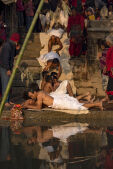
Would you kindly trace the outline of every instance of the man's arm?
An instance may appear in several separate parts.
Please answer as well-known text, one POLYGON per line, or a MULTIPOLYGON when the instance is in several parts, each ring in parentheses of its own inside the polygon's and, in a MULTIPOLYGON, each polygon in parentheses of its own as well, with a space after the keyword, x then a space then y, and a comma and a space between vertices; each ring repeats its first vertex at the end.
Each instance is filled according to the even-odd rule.
POLYGON ((42 95, 38 94, 40 95, 37 97, 37 100, 34 105, 32 105, 27 102, 24 104, 23 103, 23 108, 35 109, 40 110, 42 107, 42 95))
POLYGON ((63 47, 62 42, 61 43, 60 38, 57 38, 57 43, 59 46, 58 50, 57 48, 56 50, 57 54, 63 47))
POLYGON ((58 76, 57 77, 59 78, 62 72, 62 70, 61 63, 58 68, 58 76))
POLYGON ((48 46, 48 52, 51 52, 52 48, 52 44, 51 39, 49 39, 48 46))
POLYGON ((47 65, 46 66, 43 70, 44 71, 48 71, 50 68, 52 64, 52 61, 47 61, 47 65))

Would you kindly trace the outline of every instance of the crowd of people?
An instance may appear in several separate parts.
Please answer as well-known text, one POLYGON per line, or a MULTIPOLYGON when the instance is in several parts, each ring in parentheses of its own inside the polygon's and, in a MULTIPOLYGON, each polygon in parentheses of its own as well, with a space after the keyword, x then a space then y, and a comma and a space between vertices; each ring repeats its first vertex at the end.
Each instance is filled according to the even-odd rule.
MULTIPOLYGON (((94 100, 88 92, 84 95, 76 97, 73 92, 72 88, 68 80, 61 81, 58 80, 62 73, 62 67, 60 63, 60 56, 59 52, 63 47, 61 40, 60 40, 64 32, 67 32, 67 36, 70 42, 69 49, 70 59, 80 57, 81 54, 86 54, 87 50, 87 28, 88 20, 98 20, 107 18, 112 16, 112 1, 89 1, 94 3, 88 3, 88 1, 79 1, 75 0, 69 1, 68 0, 58 1, 56 7, 54 1, 45 0, 44 6, 38 20, 42 19, 41 21, 42 27, 41 31, 46 31, 50 34, 50 38, 48 42, 48 53, 39 57, 38 60, 40 64, 43 68, 42 77, 42 82, 39 88, 37 84, 32 84, 26 94, 27 98, 31 98, 24 103, 23 106, 25 108, 42 109, 43 105, 57 109, 67 109, 86 110, 92 107, 98 107, 102 110, 103 109, 102 102, 107 100, 108 101, 113 100, 113 63, 113 35, 106 36, 106 39, 102 40, 101 45, 102 51, 99 56, 100 61, 100 65, 103 82, 104 91, 106 87, 105 80, 109 78, 107 89, 106 91, 107 95, 102 101, 98 102, 93 102, 94 100), (58 45, 58 48, 53 52, 53 46, 58 45), (38 91, 39 89, 43 91, 38 91)), ((17 32, 11 35, 10 40, 6 40, 5 31, 5 25, 3 21, 2 22, 2 15, 0 18, 0 24, 2 25, 0 28, 0 68, 2 91, 2 96, 3 96, 13 69, 14 56, 15 56, 20 48, 19 44, 20 36, 17 32)), ((36 6, 40 3, 30 0, 25 1, 17 0, 16 5, 17 9, 18 21, 18 26, 23 27, 25 22, 26 24, 26 30, 28 31, 37 7, 36 6), (25 13, 26 22, 24 21, 24 11, 25 13)), ((13 103, 10 102, 10 98, 9 95, 6 101, 6 105, 9 106, 13 103)))

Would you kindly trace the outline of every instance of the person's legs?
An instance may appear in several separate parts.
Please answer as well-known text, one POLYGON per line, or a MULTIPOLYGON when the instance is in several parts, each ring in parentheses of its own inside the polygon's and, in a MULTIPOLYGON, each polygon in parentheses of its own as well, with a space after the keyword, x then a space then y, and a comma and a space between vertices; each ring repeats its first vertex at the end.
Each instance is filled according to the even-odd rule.
MULTIPOLYGON (((7 70, 1 67, 0 68, 1 79, 2 89, 2 97, 3 97, 8 83, 10 76, 7 75, 7 70)), ((6 103, 9 103, 9 94, 6 100, 6 103)))
POLYGON ((99 109, 103 110, 102 101, 101 102, 93 103, 84 104, 83 106, 87 108, 91 108, 96 107, 101 108, 99 109))
POLYGON ((68 81, 67 87, 67 91, 70 96, 74 96, 72 88, 69 82, 68 81))
POLYGON ((29 27, 30 23, 29 25, 30 21, 30 16, 26 16, 26 31, 28 31, 29 27))
POLYGON ((74 50, 75 46, 74 38, 71 38, 70 40, 69 53, 71 57, 74 57, 75 53, 75 48, 74 50))
POLYGON ((30 18, 29 23, 29 28, 30 28, 33 18, 33 16, 30 16, 29 20, 30 18))
POLYGON ((18 27, 24 26, 22 25, 24 24, 23 19, 24 19, 23 12, 19 11, 17 12, 18 20, 18 27))
POLYGON ((24 26, 24 14, 22 10, 20 13, 20 23, 21 25, 19 26, 24 26))
POLYGON ((76 43, 74 48, 75 50, 75 54, 74 55, 78 57, 79 57, 82 52, 82 43, 78 42, 80 43, 76 43))
POLYGON ((89 92, 87 92, 86 94, 80 95, 76 97, 77 98, 77 100, 80 100, 87 97, 89 98, 88 100, 89 101, 89 99, 91 99, 91 96, 89 92), (89 96, 89 97, 88 97, 89 96), (90 97, 90 98, 89 98, 90 97))

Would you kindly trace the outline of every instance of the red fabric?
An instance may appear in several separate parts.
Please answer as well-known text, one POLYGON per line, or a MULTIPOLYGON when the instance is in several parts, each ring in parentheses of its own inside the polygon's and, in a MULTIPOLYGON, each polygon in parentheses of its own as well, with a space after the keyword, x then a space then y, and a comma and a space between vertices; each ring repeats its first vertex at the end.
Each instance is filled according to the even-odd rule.
POLYGON ((105 169, 113 169, 113 160, 111 156, 111 152, 109 152, 106 157, 105 165, 105 169))
POLYGON ((111 131, 107 129, 106 132, 110 134, 111 135, 113 135, 113 131, 111 131))
POLYGON ((81 28, 83 31, 84 27, 84 17, 82 15, 78 14, 75 16, 70 16, 68 20, 67 32, 69 33, 71 29, 72 26, 81 25, 81 28))
POLYGON ((113 47, 111 47, 110 49, 109 47, 106 58, 106 63, 107 71, 110 72, 110 76, 113 77, 111 70, 112 67, 113 69, 113 47))
POLYGON ((82 43, 81 42, 77 43, 72 41, 74 40, 70 39, 70 43, 69 50, 70 56, 78 56, 80 53, 82 49, 82 43))
POLYGON ((19 42, 20 38, 20 35, 17 33, 13 33, 10 38, 10 40, 14 41, 15 42, 19 42))
POLYGON ((113 91, 106 91, 107 95, 113 95, 113 91))
POLYGON ((86 2, 86 0, 82 0, 82 4, 85 4, 86 2))
MULTIPOLYGON (((72 7, 73 5, 76 9, 77 5, 77 0, 72 0, 72 7)), ((86 2, 86 0, 82 0, 82 4, 85 4, 86 2)))
POLYGON ((17 0, 16 5, 17 12, 18 11, 24 11, 24 6, 22 2, 22 0, 17 0))
MULTIPOLYGON (((70 16, 68 20, 67 32, 70 33, 72 27, 78 25, 82 26, 81 27, 82 32, 84 28, 84 17, 82 15, 78 14, 75 16, 70 16)), ((82 44, 79 38, 79 41, 75 42, 73 41, 73 37, 72 39, 71 37, 70 42, 69 52, 71 56, 78 56, 80 53, 82 48, 82 44)))
POLYGON ((72 6, 77 7, 77 0, 72 0, 72 6))

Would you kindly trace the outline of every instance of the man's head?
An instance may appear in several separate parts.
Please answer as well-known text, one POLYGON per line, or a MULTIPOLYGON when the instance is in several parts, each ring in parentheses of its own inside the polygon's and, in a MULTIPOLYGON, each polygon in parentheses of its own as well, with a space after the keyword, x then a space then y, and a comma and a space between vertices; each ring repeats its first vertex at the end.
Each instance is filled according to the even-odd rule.
POLYGON ((89 16, 94 14, 94 11, 92 7, 89 7, 87 10, 88 17, 89 16))
POLYGON ((51 75, 51 76, 53 83, 58 82, 58 74, 56 72, 52 72, 51 75))
POLYGON ((47 71, 43 71, 42 74, 42 78, 45 79, 49 72, 47 71))
POLYGON ((60 64, 59 59, 55 58, 54 60, 53 58, 52 65, 54 67, 58 67, 60 64))
POLYGON ((101 48, 102 50, 108 47, 105 40, 102 40, 101 43, 101 48))
POLYGON ((55 41, 56 36, 54 35, 52 35, 51 38, 52 41, 55 41))
POLYGON ((37 92, 39 91, 39 87, 38 84, 34 83, 30 84, 30 85, 27 91, 24 92, 24 97, 26 100, 30 98, 34 100, 35 100, 37 96, 37 92))
POLYGON ((48 83, 52 83, 52 77, 49 75, 48 74, 45 78, 45 81, 48 83))
POLYGON ((72 7, 71 12, 72 12, 72 16, 76 16, 76 12, 77 12, 75 7, 72 7))

